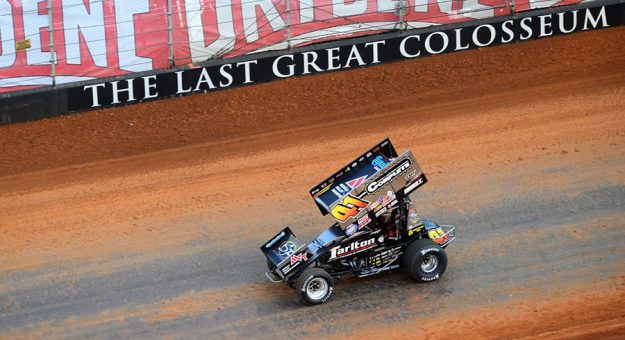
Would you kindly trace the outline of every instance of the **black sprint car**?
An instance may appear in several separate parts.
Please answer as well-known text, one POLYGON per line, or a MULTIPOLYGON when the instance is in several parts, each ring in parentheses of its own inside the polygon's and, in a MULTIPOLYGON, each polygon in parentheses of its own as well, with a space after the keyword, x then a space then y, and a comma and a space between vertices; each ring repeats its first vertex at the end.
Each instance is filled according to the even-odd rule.
POLYGON ((402 267, 409 276, 420 282, 427 282, 439 279, 447 267, 447 256, 444 249, 455 239, 455 227, 451 225, 440 225, 417 214, 409 195, 428 181, 412 153, 407 151, 398 156, 389 139, 385 139, 320 184, 311 189, 310 193, 322 213, 333 217, 335 223, 308 244, 300 243, 288 226, 260 247, 267 259, 268 271, 265 275, 273 282, 283 282, 296 289, 303 304, 312 305, 325 303, 332 295, 335 281, 346 275, 363 277, 402 267))

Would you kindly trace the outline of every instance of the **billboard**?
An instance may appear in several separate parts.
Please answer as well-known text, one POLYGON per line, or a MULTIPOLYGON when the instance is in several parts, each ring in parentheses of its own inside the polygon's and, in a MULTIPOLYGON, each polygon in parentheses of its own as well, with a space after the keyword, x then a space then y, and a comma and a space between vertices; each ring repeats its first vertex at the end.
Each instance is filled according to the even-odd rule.
MULTIPOLYGON (((508 0, 132 0, 0 0, 0 93, 56 84, 62 84, 167 68, 174 65, 182 65, 272 50, 282 50, 314 43, 400 29, 410 29, 463 22, 510 14, 513 8, 508 0)), ((554 1, 527 1, 514 1, 514 11, 520 11, 579 3, 579 0, 554 1)))

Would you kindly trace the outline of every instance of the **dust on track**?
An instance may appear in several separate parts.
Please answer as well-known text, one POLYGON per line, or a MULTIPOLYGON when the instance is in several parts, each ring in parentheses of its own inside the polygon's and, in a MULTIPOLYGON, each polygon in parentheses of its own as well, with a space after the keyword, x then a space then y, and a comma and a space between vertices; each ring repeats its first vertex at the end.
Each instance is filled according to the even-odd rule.
POLYGON ((0 333, 9 336, 171 335, 252 336, 261 332, 278 336, 405 336, 412 325, 422 337, 473 335, 494 337, 525 336, 554 337, 623 334, 622 315, 625 251, 625 152, 625 59, 620 42, 625 38, 624 28, 606 30, 313 77, 287 80, 251 87, 0 128, 1 149, 0 208, 0 333), (413 149, 431 181, 414 196, 424 214, 459 226, 459 241, 450 248, 450 268, 443 280, 430 285, 415 285, 398 273, 340 283, 331 304, 310 308, 299 308, 290 289, 265 283, 258 245, 284 225, 292 225, 301 239, 309 239, 329 224, 315 210, 306 193, 310 187, 377 140, 389 135, 400 150, 413 149), (449 329, 434 333, 449 314, 462 334, 449 329), (584 320, 565 312, 588 305, 584 320), (523 327, 523 321, 533 323, 550 314, 556 319, 531 327, 523 327))

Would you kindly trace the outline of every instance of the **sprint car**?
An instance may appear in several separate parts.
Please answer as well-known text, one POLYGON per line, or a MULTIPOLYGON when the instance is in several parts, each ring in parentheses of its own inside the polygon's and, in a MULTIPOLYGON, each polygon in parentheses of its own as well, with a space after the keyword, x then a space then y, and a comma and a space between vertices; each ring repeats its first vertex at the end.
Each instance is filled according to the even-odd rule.
POLYGON ((302 303, 309 305, 325 303, 332 295, 335 282, 347 275, 351 276, 364 277, 403 267, 404 271, 418 282, 427 282, 439 279, 446 270, 448 260, 444 249, 455 239, 455 227, 451 225, 442 225, 418 215, 409 195, 428 181, 412 153, 408 151, 398 155, 389 139, 385 139, 321 183, 310 190, 311 195, 323 215, 331 215, 335 223, 308 244, 300 242, 288 226, 260 247, 266 257, 268 270, 265 275, 271 282, 281 282, 296 290, 302 303))

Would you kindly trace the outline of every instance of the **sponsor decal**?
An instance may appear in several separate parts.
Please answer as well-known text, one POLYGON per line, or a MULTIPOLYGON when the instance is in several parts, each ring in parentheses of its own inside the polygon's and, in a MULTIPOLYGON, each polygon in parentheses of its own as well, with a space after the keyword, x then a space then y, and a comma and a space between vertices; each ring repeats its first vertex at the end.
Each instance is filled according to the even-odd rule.
POLYGON ((431 247, 433 248, 427 248, 422 250, 421 253, 423 255, 427 254, 427 253, 432 251, 433 252, 437 252, 441 251, 437 248, 431 247))
POLYGON ((441 228, 437 228, 428 231, 428 235, 430 239, 434 242, 441 244, 449 240, 449 236, 445 234, 444 230, 441 228))
POLYGON ((337 246, 331 249, 331 256, 329 261, 338 258, 349 256, 360 252, 374 247, 377 245, 374 238, 362 241, 354 241, 349 245, 344 247, 342 246, 337 246))
POLYGON ((436 276, 430 277, 421 277, 421 280, 424 281, 433 281, 439 278, 439 274, 434 275, 436 276))
POLYGON ((389 183, 411 167, 413 162, 407 158, 399 163, 376 179, 367 185, 366 189, 367 193, 372 194, 388 183, 389 183))
POLYGON ((401 247, 396 247, 396 248, 385 250, 373 255, 369 257, 369 266, 379 266, 387 264, 392 261, 396 260, 401 254, 401 247))
POLYGON ((332 189, 332 194, 333 192, 338 199, 339 199, 343 197, 353 189, 351 186, 345 183, 342 183, 332 189))
POLYGON ((377 201, 379 203, 382 205, 386 206, 390 204, 394 201, 396 197, 393 191, 389 190, 386 194, 379 197, 377 201))
POLYGON ((364 227, 368 225, 371 221, 371 220, 367 213, 366 215, 365 215, 358 219, 358 229, 364 228, 364 227))
POLYGON ((281 238, 287 234, 283 231, 277 235, 271 240, 266 244, 266 248, 268 248, 268 249, 281 238))
POLYGON ((350 236, 354 234, 358 229, 358 225, 355 223, 346 228, 345 233, 348 236, 350 236))
POLYGON ((291 256, 290 263, 291 261, 291 265, 293 265, 302 261, 307 261, 307 253, 300 253, 302 254, 298 254, 291 256))
POLYGON ((408 212, 408 226, 407 224, 408 229, 412 229, 423 225, 423 223, 420 218, 418 214, 414 208, 410 208, 408 212))
POLYGON ((408 194, 416 189, 425 183, 424 180, 424 176, 421 176, 413 183, 407 186, 404 190, 404 194, 408 194))
POLYGON ((288 274, 289 272, 297 266, 297 265, 298 264, 294 265, 289 264, 286 266, 281 270, 284 275, 288 274))
POLYGON ((422 226, 412 229, 411 228, 408 232, 408 236, 411 236, 415 234, 416 233, 421 232, 419 231, 423 230, 424 226, 422 226))
POLYGON ((288 274, 291 271, 298 266, 304 261, 307 261, 307 253, 302 253, 300 254, 292 255, 290 261, 290 263, 285 266, 281 271, 284 275, 288 274))
POLYGON ((371 203, 362 199, 357 198, 351 195, 347 195, 342 201, 334 206, 331 210, 331 214, 337 221, 341 222, 345 221, 351 217, 355 216, 366 207, 371 203))
POLYGON ((321 187, 321 189, 315 193, 313 195, 314 198, 316 198, 329 190, 331 187, 326 184, 328 183, 324 183, 321 187))
POLYGON ((294 242, 290 241, 286 241, 280 245, 278 249, 278 253, 281 259, 282 260, 289 257, 295 252, 296 248, 294 242))
POLYGON ((381 209, 375 212, 375 216, 378 217, 385 213, 387 211, 387 207, 385 207, 381 205, 378 206, 381 208, 381 209))
POLYGON ((418 171, 414 170, 413 171, 406 175, 405 176, 404 178, 408 181, 415 177, 417 172, 418 171))
POLYGON ((415 218, 411 216, 408 224, 407 227, 408 230, 417 229, 422 229, 424 226, 420 220, 415 218))
POLYGON ((384 168, 388 163, 383 160, 382 156, 378 156, 372 161, 372 165, 378 170, 380 170, 384 168))
MULTIPOLYGON (((346 195, 354 189, 361 185, 365 181, 368 176, 366 175, 339 184, 332 188, 331 192, 339 199, 343 198, 346 195)), ((327 208, 325 204, 320 200, 316 199, 321 195, 331 188, 329 186, 324 189, 314 194, 313 193, 313 198, 317 200, 317 202, 327 208)), ((336 179, 337 178, 348 172, 351 169, 348 167, 340 173, 336 175, 336 179)))
POLYGON ((366 175, 349 181, 347 183, 351 189, 354 189, 361 185, 366 179, 367 177, 366 175))

